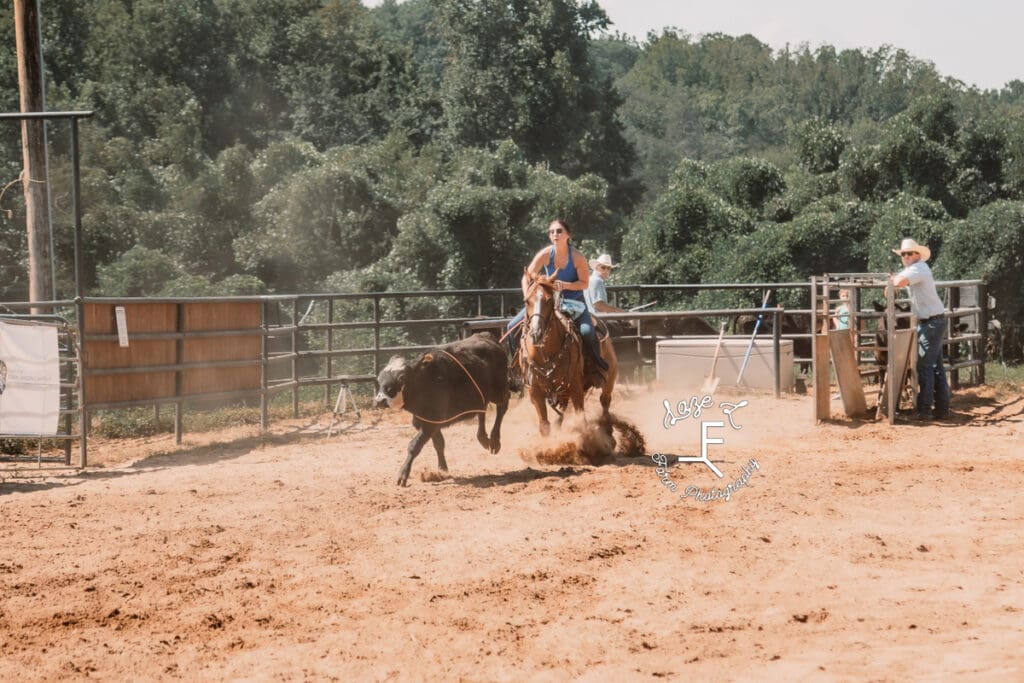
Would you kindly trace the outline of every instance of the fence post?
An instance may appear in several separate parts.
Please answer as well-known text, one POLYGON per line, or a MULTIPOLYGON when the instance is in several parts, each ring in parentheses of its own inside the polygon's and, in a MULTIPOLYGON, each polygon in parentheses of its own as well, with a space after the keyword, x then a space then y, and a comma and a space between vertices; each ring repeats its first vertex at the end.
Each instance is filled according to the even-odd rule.
POLYGON ((77 317, 77 330, 78 338, 76 346, 78 381, 79 433, 79 466, 84 469, 87 465, 87 446, 88 416, 86 400, 86 374, 87 356, 85 344, 85 306, 81 296, 76 296, 75 301, 77 317))
POLYGON ((298 359, 297 358, 297 345, 299 320, 298 313, 298 297, 294 297, 292 303, 291 360, 290 358, 292 389, 292 398, 293 418, 298 418, 299 390, 297 372, 298 359))
MULTIPOLYGON (((68 412, 64 414, 64 428, 65 434, 71 437, 73 424, 71 410, 73 395, 72 397, 73 389, 67 392, 67 399, 66 408, 68 412)), ((65 463, 66 467, 71 465, 71 438, 64 441, 65 463)), ((63 329, 66 336, 68 352, 74 348, 73 339, 73 334, 68 325, 65 325, 63 329)), ((70 385, 71 379, 70 371, 67 376, 62 376, 61 381, 67 381, 70 385)), ((64 391, 62 387, 61 394, 63 399, 64 391)))
POLYGON ((824 326, 818 322, 822 318, 820 309, 826 299, 818 296, 819 278, 811 275, 811 337, 812 341, 813 407, 815 421, 831 419, 830 394, 829 359, 830 352, 827 333, 828 317, 824 316, 824 326))
POLYGON ((374 344, 374 377, 379 376, 380 370, 380 333, 381 311, 380 297, 375 295, 373 299, 373 318, 374 326, 373 330, 374 344))
MULTIPOLYGON (((176 445, 180 445, 182 441, 183 423, 183 406, 181 398, 183 391, 183 371, 181 366, 184 361, 184 341, 183 336, 178 336, 175 341, 175 362, 178 367, 175 372, 175 414, 174 425, 176 445)), ((185 333, 184 305, 179 301, 176 305, 176 331, 181 335, 185 333)))
POLYGON ((267 307, 268 303, 264 298, 260 305, 261 318, 260 325, 261 329, 260 352, 261 356, 260 373, 260 380, 261 384, 260 393, 260 402, 261 430, 265 431, 268 427, 268 400, 267 396, 268 376, 268 338, 267 307))
POLYGON ((780 344, 781 342, 781 334, 780 330, 782 323, 782 311, 777 306, 773 314, 773 364, 774 376, 773 380, 774 386, 774 395, 776 399, 781 398, 780 366, 781 362, 780 344))
POLYGON ((980 308, 979 320, 978 324, 980 329, 979 331, 982 336, 979 351, 979 358, 981 362, 978 368, 979 383, 985 385, 985 364, 987 360, 989 316, 988 309, 988 304, 987 285, 983 282, 977 285, 977 294, 978 304, 980 308))
MULTIPOLYGON (((901 395, 903 377, 896 374, 897 363, 896 346, 894 342, 897 332, 895 301, 896 291, 891 278, 887 282, 885 291, 886 301, 886 312, 887 362, 886 381, 887 417, 890 424, 895 424, 896 415, 901 395)), ((916 344, 916 339, 912 339, 911 345, 916 344)), ((911 317, 911 327, 915 320, 911 317)))
MULTIPOLYGON (((328 354, 326 360, 326 376, 328 380, 333 377, 333 357, 331 353, 333 349, 334 298, 328 298, 328 317, 327 340, 327 348, 328 354)), ((325 386, 325 403, 329 408, 331 399, 331 384, 328 382, 325 386)))
MULTIPOLYGON (((953 334, 952 334, 954 323, 959 321, 958 317, 952 316, 947 319, 945 334, 949 361, 950 386, 952 390, 958 390, 960 387, 960 376, 959 369, 954 368, 959 358, 959 345, 952 342, 953 334)), ((949 307, 952 313, 960 308, 960 290, 959 286, 953 286, 948 289, 949 295, 949 307)))

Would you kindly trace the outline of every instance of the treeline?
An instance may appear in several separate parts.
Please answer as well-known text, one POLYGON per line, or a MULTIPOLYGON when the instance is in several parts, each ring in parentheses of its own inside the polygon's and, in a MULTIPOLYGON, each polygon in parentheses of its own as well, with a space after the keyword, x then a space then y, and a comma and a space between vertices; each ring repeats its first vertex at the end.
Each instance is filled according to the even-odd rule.
MULTIPOLYGON (((774 51, 752 36, 694 35, 668 28, 639 42, 612 33, 599 3, 568 0, 412 0, 369 8, 350 0, 47 0, 42 7, 48 109, 95 109, 96 117, 82 125, 82 192, 87 292, 94 295, 178 295, 514 286, 528 257, 545 242, 544 227, 554 215, 567 218, 588 255, 607 250, 624 262, 617 282, 699 282, 800 280, 822 272, 890 271, 898 265, 888 249, 907 234, 932 247, 939 276, 988 278, 1005 320, 1024 320, 1024 82, 1015 80, 996 92, 971 89, 897 48, 836 51, 828 46, 774 51)), ((26 299, 24 213, 17 185, 0 195, 0 300, 26 299)), ((60 295, 71 291, 71 224, 66 130, 51 124, 51 176, 60 295)), ((7 112, 19 108, 11 6, 0 10, 6 48, 0 55, 0 97, 7 112)), ((2 145, 5 184, 17 179, 21 167, 18 128, 11 125, 2 145)))

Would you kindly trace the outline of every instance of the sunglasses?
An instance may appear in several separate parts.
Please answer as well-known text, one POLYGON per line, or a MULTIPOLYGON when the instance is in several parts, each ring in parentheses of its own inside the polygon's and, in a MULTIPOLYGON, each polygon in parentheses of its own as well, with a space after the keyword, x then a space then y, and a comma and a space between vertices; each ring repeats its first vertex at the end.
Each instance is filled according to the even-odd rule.
POLYGON ((915 255, 918 252, 908 251, 902 251, 904 252, 900 252, 900 257, 907 257, 915 255))
POLYGON ((562 228, 556 228, 548 231, 549 236, 550 235, 555 234, 561 234, 565 232, 566 231, 562 228))

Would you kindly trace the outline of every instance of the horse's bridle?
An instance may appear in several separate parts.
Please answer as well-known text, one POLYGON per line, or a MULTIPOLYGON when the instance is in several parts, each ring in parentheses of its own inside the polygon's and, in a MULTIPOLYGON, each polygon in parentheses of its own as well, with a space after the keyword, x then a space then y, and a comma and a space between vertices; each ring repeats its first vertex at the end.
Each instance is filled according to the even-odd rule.
MULTIPOLYGON (((544 317, 541 311, 542 296, 535 296, 533 306, 533 311, 530 316, 530 333, 532 333, 535 318, 537 321, 538 336, 542 335, 548 324, 553 316, 558 304, 557 297, 553 302, 552 308, 548 315, 544 317)), ((529 298, 540 285, 539 279, 534 279, 526 293, 524 304, 529 305, 529 298)))

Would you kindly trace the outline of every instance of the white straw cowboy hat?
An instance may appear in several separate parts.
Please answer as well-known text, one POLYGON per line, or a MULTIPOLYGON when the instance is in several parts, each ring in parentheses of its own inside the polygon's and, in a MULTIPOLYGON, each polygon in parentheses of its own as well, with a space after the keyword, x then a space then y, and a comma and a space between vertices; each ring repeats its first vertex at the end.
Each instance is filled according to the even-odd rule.
POLYGON ((609 254, 606 253, 601 255, 595 259, 590 259, 589 264, 591 269, 595 269, 599 265, 605 266, 609 268, 617 267, 613 263, 611 258, 609 254))
POLYGON ((899 255, 903 252, 915 252, 919 254, 922 261, 926 261, 929 259, 931 254, 930 249, 926 246, 918 244, 913 238, 904 238, 899 248, 891 250, 896 254, 899 255))

